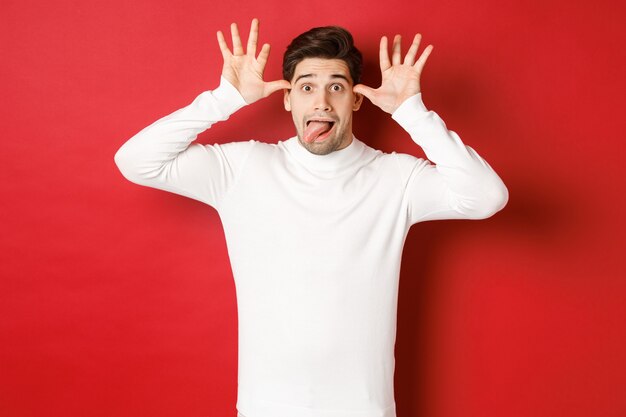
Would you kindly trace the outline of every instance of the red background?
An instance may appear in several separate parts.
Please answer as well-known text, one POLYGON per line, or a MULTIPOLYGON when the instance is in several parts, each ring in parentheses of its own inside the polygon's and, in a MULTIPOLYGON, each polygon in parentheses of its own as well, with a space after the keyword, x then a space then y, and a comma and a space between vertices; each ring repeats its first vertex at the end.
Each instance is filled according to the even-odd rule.
MULTIPOLYGON (((222 64, 214 33, 237 20, 246 36, 251 17, 261 18, 261 41, 273 44, 266 79, 279 78, 282 53, 291 38, 310 27, 337 23, 351 30, 366 59, 365 82, 378 86, 377 46, 380 35, 403 34, 406 44, 416 31, 435 46, 422 78, 424 102, 491 163, 510 189, 510 202, 502 212, 485 221, 442 221, 415 225, 406 241, 400 287, 396 382, 398 416, 615 417, 626 415, 626 292, 624 260, 624 64, 624 11, 617 1, 468 2, 438 1, 404 2, 397 1, 240 2, 180 1, 30 1, 3 1, 0 7, 2 152, 0 270, 0 416, 235 416, 237 327, 235 291, 219 218, 212 208, 192 200, 128 183, 116 169, 112 156, 125 140, 158 118, 190 103, 198 93, 216 87, 222 64)), ((200 137, 205 144, 253 138, 272 142, 293 135, 294 129, 278 94, 245 109, 200 137)), ((356 115, 356 135, 373 147, 422 155, 421 151, 387 115, 368 103, 356 115)))

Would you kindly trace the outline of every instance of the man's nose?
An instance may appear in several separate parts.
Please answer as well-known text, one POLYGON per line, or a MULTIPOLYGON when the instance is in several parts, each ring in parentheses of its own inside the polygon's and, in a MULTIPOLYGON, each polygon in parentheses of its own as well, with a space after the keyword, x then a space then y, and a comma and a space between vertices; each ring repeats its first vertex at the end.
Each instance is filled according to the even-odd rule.
POLYGON ((332 110, 328 96, 326 91, 321 91, 316 95, 315 102, 315 110, 318 111, 330 111, 332 110))

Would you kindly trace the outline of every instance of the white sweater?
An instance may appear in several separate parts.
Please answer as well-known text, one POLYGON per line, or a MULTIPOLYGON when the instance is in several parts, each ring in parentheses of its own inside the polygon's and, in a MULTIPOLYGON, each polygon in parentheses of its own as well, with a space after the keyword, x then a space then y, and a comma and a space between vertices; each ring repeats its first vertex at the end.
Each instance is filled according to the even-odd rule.
POLYGON ((354 138, 348 147, 325 156, 312 155, 293 137, 273 145, 255 141, 210 145, 192 144, 198 134, 246 104, 236 89, 222 78, 219 88, 201 93, 191 104, 153 123, 131 138, 114 156, 121 173, 132 182, 177 193, 205 202, 217 209, 223 224, 235 282, 239 316, 238 411, 246 417, 396 417, 393 385, 398 285, 402 249, 409 227, 416 222, 439 219, 482 219, 490 216, 505 206, 509 193, 500 178, 476 152, 463 144, 457 134, 448 130, 437 114, 424 108, 420 94, 407 99, 392 116, 424 150, 431 162, 404 154, 382 153, 354 138))

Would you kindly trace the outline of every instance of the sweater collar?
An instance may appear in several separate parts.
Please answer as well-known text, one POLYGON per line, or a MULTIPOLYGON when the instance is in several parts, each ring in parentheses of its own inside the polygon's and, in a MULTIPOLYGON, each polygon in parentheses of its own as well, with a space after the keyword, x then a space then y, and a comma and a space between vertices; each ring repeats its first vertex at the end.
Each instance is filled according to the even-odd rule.
POLYGON ((310 152, 305 148, 301 144, 296 136, 289 139, 284 142, 287 151, 300 163, 310 170, 319 172, 330 173, 337 173, 354 164, 361 156, 364 150, 364 144, 353 135, 351 143, 346 147, 326 155, 317 155, 310 152))

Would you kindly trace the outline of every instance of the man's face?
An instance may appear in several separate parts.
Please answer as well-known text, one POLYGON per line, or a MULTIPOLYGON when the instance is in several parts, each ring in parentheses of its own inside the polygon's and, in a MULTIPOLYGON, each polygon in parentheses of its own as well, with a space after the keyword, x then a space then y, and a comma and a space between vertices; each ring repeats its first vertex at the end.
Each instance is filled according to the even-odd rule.
POLYGON ((340 59, 306 58, 297 64, 294 73, 291 90, 285 91, 284 102, 286 111, 291 111, 299 142, 312 153, 320 155, 325 155, 348 146, 352 139, 352 113, 360 108, 363 96, 353 93, 353 84, 347 64, 340 59))

